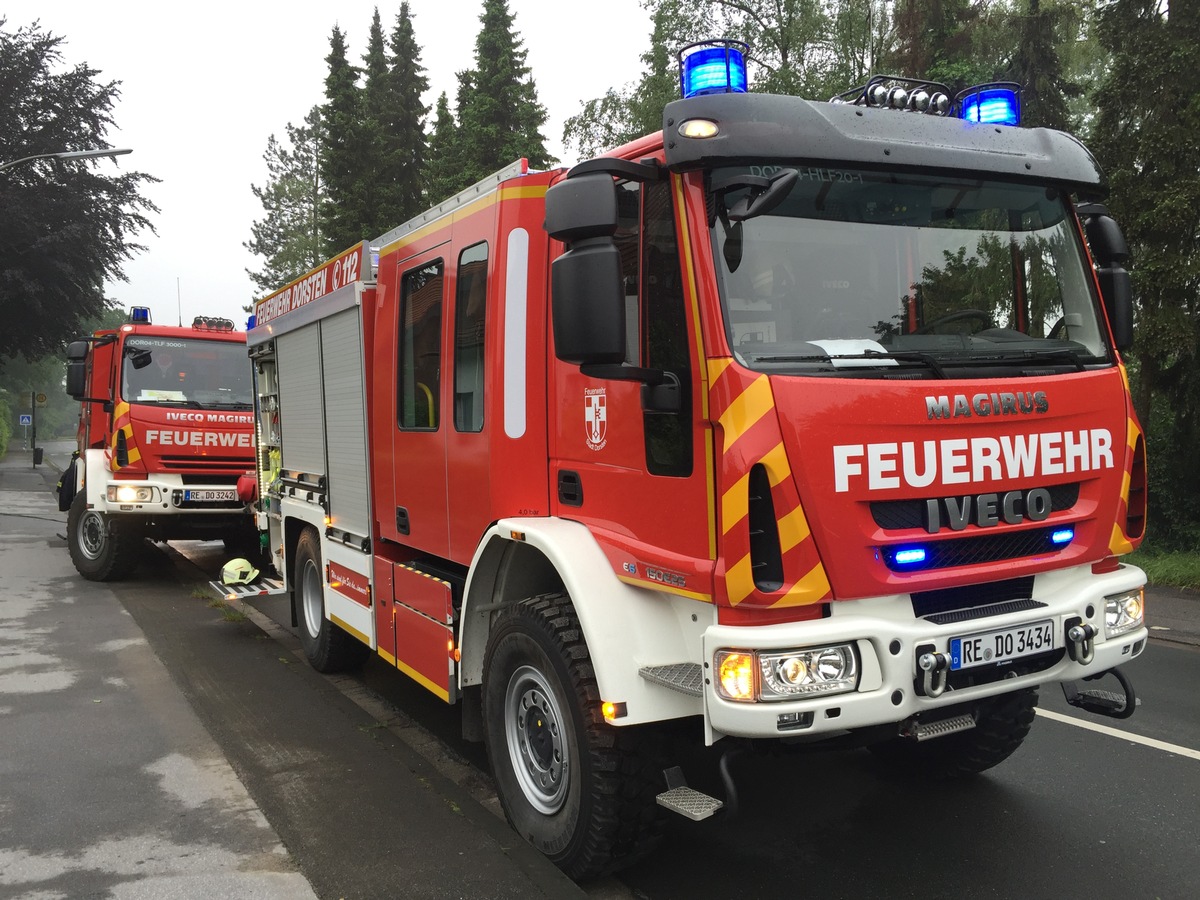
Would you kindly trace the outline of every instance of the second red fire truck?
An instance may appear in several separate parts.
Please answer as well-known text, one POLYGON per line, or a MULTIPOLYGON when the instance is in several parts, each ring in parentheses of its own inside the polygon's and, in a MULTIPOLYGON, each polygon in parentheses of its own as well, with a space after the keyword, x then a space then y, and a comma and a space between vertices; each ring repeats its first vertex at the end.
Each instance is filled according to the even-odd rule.
POLYGON ((245 332, 237 332, 228 318, 198 317, 190 327, 153 325, 146 307, 134 307, 129 322, 114 330, 103 330, 68 345, 66 392, 81 403, 77 451, 62 478, 59 504, 68 514, 67 540, 73 563, 84 578, 100 581, 122 578, 137 565, 145 540, 222 539, 229 545, 250 553, 257 545, 253 523, 236 491, 238 478, 254 466, 252 375, 246 357, 245 332))
POLYGON ((725 802, 692 789, 654 747, 661 722, 695 719, 706 743, 839 741, 868 745, 882 760, 914 771, 972 775, 1009 757, 1030 730, 1039 685, 1061 684, 1078 707, 1120 717, 1134 711, 1128 679, 1115 668, 1144 650, 1143 573, 1120 559, 1141 542, 1146 514, 1145 448, 1119 352, 1131 344, 1131 301, 1121 232, 1099 205, 1104 180, 1090 153, 1068 134, 1018 127, 1012 86, 985 85, 952 100, 941 85, 882 77, 829 103, 742 93, 735 46, 692 47, 683 60, 685 86, 698 74, 717 78, 665 108, 662 131, 564 171, 530 172, 522 161, 370 243, 356 246, 259 302, 247 340, 257 379, 260 519, 312 665, 327 672, 377 656, 463 711, 466 733, 486 740, 500 800, 514 829, 577 879, 632 860, 652 846, 660 807, 703 819, 725 802), (1075 684, 1109 672, 1112 690, 1075 684))

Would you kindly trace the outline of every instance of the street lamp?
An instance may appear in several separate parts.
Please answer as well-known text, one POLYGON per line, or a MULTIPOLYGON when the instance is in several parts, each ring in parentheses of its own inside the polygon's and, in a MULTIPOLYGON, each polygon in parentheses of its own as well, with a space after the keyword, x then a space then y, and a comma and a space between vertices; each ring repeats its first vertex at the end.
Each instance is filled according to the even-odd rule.
POLYGON ((122 149, 105 149, 78 151, 65 151, 32 155, 0 164, 0 172, 16 165, 40 159, 86 159, 104 157, 114 157, 132 152, 132 148, 122 149))

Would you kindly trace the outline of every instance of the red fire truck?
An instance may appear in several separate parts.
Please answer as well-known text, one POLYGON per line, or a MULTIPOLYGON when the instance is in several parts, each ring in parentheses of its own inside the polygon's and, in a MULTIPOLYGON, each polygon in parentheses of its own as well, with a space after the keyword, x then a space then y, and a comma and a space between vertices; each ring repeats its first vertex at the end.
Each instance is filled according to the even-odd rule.
POLYGON ((148 308, 133 307, 128 323, 69 344, 66 392, 81 403, 77 450, 59 485, 60 508, 68 512, 68 545, 74 566, 86 579, 102 581, 125 577, 137 563, 145 538, 161 541, 173 539, 222 539, 243 549, 256 543, 253 522, 236 493, 237 478, 254 467, 252 375, 245 354, 245 333, 237 332, 229 319, 198 317, 190 327, 152 325, 148 308))
POLYGON ((1117 667, 1144 650, 1143 573, 1120 560, 1141 542, 1146 512, 1145 448, 1119 352, 1131 344, 1131 293, 1121 232, 1100 205, 1103 177, 1090 153, 1070 135, 1013 124, 1019 93, 991 84, 951 99, 943 85, 882 77, 827 104, 728 89, 737 48, 719 44, 686 54, 684 84, 701 64, 718 68, 717 85, 667 105, 661 131, 567 170, 533 172, 521 161, 379 238, 352 248, 259 302, 247 345, 256 371, 260 485, 259 516, 310 661, 321 672, 350 667, 375 654, 463 712, 465 733, 486 740, 500 800, 513 827, 574 878, 602 873, 647 851, 657 833, 659 806, 701 819, 732 799, 698 793, 657 749, 665 721, 693 719, 707 744, 840 742, 870 747, 885 764, 925 773, 973 774, 1008 758, 1030 730, 1039 685, 1060 684, 1080 708, 1117 717, 1133 713, 1133 689, 1117 667))

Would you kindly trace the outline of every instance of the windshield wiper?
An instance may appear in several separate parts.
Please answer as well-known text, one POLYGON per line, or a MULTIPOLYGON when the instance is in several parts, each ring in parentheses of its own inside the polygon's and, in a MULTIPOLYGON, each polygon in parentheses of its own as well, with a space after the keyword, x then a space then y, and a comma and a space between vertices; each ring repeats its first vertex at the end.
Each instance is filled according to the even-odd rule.
MULTIPOLYGON (((1020 365, 1025 365, 1031 362, 1061 362, 1069 364, 1074 367, 1075 371, 1085 371, 1086 367, 1083 360, 1077 352, 1069 349, 1025 349, 1020 351, 1000 354, 982 355, 976 358, 977 361, 991 364, 1020 365)), ((1091 360, 1098 360, 1093 355, 1091 360)))
POLYGON ((940 378, 944 380, 948 377, 940 361, 930 354, 915 351, 883 352, 875 350, 867 350, 861 356, 902 361, 916 362, 927 366, 940 378))
POLYGON ((887 353, 876 350, 868 350, 861 353, 851 354, 833 354, 782 356, 754 356, 754 362, 771 362, 775 363, 792 362, 829 362, 834 363, 838 360, 866 361, 870 362, 892 360, 899 362, 916 362, 929 367, 938 378, 945 379, 949 378, 941 363, 932 355, 916 352, 887 353))

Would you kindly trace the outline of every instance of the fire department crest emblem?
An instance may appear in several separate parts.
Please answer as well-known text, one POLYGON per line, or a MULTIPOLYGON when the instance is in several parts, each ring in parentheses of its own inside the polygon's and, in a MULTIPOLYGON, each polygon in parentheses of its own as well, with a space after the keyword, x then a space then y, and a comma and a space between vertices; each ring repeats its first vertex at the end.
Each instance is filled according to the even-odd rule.
POLYGON ((606 444, 606 428, 607 424, 606 395, 604 388, 585 389, 585 419, 586 441, 588 448, 597 451, 602 449, 606 444))

